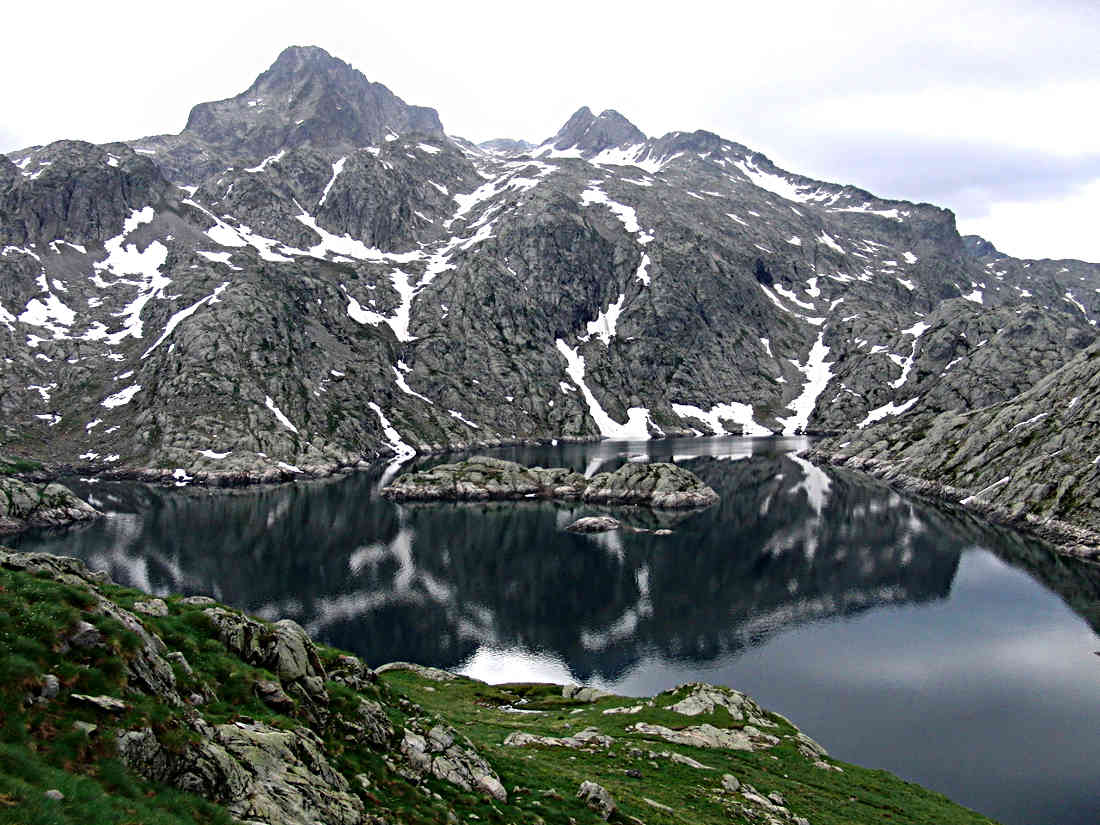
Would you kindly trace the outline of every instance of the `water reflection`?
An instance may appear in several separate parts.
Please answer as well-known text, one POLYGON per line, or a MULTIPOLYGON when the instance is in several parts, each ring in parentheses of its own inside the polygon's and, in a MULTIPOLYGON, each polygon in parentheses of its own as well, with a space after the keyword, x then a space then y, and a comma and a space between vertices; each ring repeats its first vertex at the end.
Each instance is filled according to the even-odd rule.
MULTIPOLYGON (((843 757, 891 768, 1017 822, 997 806, 1010 797, 982 785, 1000 766, 1012 773, 1002 731, 1022 714, 1044 719, 1045 738, 1029 730, 1031 752, 1079 734, 1036 707, 1037 696, 1059 696, 1062 717, 1079 720, 1100 711, 1096 687, 1081 668, 1093 665, 1096 636, 1063 602, 1096 628, 1100 625, 1100 578, 1097 568, 1060 559, 1032 541, 901 497, 885 486, 814 465, 796 453, 807 445, 803 439, 693 439, 656 442, 573 444, 495 451, 525 463, 568 467, 591 474, 643 459, 682 462, 720 493, 719 504, 696 514, 617 510, 616 515, 641 527, 672 527, 673 536, 627 533, 578 536, 561 528, 603 508, 542 502, 395 506, 377 494, 394 468, 327 481, 239 493, 100 484, 82 489, 109 517, 80 529, 23 536, 19 546, 78 555, 118 579, 153 592, 207 593, 264 617, 294 617, 317 636, 374 662, 408 658, 490 679, 579 680, 642 695, 686 679, 705 678, 735 684, 799 720, 843 757), (1000 742, 979 768, 944 771, 943 748, 904 745, 914 726, 950 738, 954 716, 975 691, 996 697, 1005 710, 980 731, 963 726, 978 745, 1000 742), (1074 659, 1070 669, 1051 667, 1051 649, 1074 659), (1089 685, 1076 699, 1064 695, 1065 679, 1089 685), (906 696, 907 705, 890 705, 893 695, 906 696)), ((1093 736, 1075 755, 1081 765, 1100 761, 1100 737, 1093 736)), ((1067 823, 1092 804, 1083 792, 1068 795, 1067 823)), ((1034 811, 1053 798, 1031 781, 1034 811)), ((1068 777, 1075 770, 1052 753, 1048 763, 1068 777)), ((456 458, 440 455, 411 465, 424 466, 456 458)))

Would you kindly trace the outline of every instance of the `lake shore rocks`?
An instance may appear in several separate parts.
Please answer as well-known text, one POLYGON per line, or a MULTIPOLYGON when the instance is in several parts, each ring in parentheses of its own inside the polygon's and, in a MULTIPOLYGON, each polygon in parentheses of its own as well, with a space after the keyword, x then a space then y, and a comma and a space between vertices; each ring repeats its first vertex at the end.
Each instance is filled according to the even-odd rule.
POLYGON ((30 527, 51 527, 98 519, 102 514, 86 502, 79 498, 63 485, 56 483, 35 484, 10 477, 0 477, 0 535, 19 532, 30 527))
POLYGON ((665 509, 689 509, 705 507, 719 500, 717 493, 686 469, 669 463, 630 463, 613 472, 599 474, 590 479, 567 468, 529 468, 514 462, 488 457, 476 456, 462 462, 442 465, 402 476, 381 491, 384 496, 396 501, 464 501, 552 499, 608 505, 634 505, 665 509))

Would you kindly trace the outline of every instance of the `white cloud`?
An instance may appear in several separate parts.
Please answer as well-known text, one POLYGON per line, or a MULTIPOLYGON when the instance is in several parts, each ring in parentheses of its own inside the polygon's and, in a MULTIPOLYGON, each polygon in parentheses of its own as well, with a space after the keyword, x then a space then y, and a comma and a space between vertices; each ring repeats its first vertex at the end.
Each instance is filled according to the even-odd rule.
POLYGON ((1096 231, 1097 214, 1100 209, 1100 179, 1096 179, 1063 197, 1031 201, 1008 201, 991 203, 986 217, 958 222, 962 234, 978 234, 993 242, 1001 252, 1018 257, 1035 258, 1073 258, 1100 263, 1100 236, 1096 231))

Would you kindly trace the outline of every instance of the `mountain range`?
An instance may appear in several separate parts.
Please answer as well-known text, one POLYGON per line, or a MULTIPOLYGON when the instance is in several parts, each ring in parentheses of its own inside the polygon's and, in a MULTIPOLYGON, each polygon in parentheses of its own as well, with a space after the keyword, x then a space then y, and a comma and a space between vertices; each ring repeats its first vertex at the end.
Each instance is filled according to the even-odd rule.
POLYGON ((1100 265, 1070 260, 1015 260, 981 238, 959 236, 952 212, 934 205, 885 199, 853 186, 819 181, 779 168, 760 152, 703 130, 648 137, 619 112, 580 109, 540 145, 505 138, 478 144, 446 133, 436 110, 412 105, 318 47, 291 47, 237 97, 194 106, 181 133, 98 145, 69 139, 0 156, 0 452, 46 462, 50 470, 219 483, 283 479, 435 450, 555 439, 644 438, 698 434, 827 433, 822 455, 954 487, 1002 509, 1007 517, 1067 523, 1098 531, 1095 355, 1100 314, 1100 265))

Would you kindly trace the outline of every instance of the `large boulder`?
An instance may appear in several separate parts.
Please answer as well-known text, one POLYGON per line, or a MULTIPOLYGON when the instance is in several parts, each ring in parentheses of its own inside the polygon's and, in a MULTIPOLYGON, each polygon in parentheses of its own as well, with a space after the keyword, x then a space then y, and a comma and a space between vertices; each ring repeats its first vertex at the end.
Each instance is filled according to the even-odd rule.
POLYGON ((164 746, 150 728, 120 732, 117 741, 119 755, 123 763, 146 778, 188 791, 225 805, 230 814, 238 820, 269 825, 312 825, 319 820, 334 825, 360 825, 364 820, 363 802, 350 791, 347 780, 333 768, 325 755, 323 742, 307 727, 284 731, 256 721, 210 725, 199 717, 189 729, 194 741, 181 750, 164 746))

